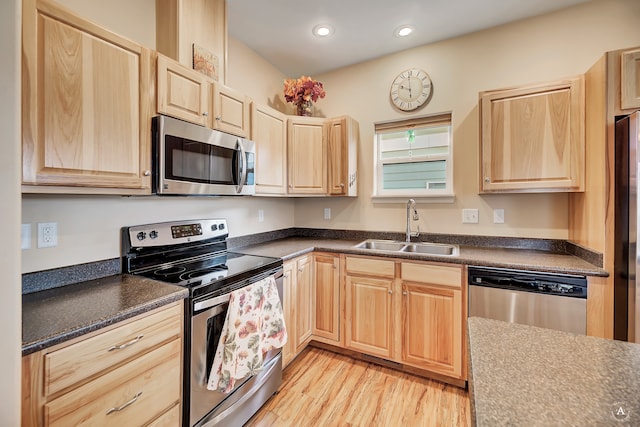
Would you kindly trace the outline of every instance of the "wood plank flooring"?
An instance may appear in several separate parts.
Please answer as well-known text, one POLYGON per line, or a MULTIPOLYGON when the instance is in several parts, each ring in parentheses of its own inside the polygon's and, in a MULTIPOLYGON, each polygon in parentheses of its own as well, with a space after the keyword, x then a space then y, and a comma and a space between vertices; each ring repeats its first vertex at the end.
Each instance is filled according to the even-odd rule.
POLYGON ((313 347, 309 347, 283 371, 283 381, 279 393, 272 397, 244 427, 331 426, 367 427, 372 426, 470 426, 470 411, 467 391, 454 386, 397 371, 313 347))

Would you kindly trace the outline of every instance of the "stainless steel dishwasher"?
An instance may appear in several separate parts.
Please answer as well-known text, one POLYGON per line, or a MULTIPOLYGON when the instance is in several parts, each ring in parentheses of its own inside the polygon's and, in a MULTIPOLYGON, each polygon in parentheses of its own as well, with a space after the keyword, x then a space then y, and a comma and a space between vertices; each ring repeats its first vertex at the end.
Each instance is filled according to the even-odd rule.
POLYGON ((587 279, 583 276, 482 267, 468 267, 469 299, 469 315, 529 325, 581 334, 586 334, 586 313, 587 279))

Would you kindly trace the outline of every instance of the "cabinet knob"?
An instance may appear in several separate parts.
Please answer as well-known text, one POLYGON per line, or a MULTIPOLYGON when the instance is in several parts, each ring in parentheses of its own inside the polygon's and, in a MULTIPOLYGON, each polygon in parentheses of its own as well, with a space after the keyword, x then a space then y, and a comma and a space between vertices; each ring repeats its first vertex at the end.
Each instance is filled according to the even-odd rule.
POLYGON ((388 290, 388 293, 391 294, 394 292, 392 290, 388 290))
POLYGON ((215 119, 216 121, 220 121, 221 120, 221 116, 216 116, 215 119))
POLYGON ((402 292, 403 296, 407 296, 408 295, 407 291, 404 291, 402 292))
POLYGON ((303 272, 304 271, 304 267, 302 267, 298 269, 299 272, 303 272))
POLYGON ((150 176, 151 174, 150 170, 145 170, 143 173, 144 176, 150 176))
POLYGON ((207 117, 209 113, 205 111, 205 112, 202 113, 202 115, 206 117, 206 115, 207 117))
POLYGON ((291 274, 287 273, 283 275, 285 278, 289 278, 291 276, 289 275, 291 274))
POLYGON ((490 179, 489 177, 485 177, 484 180, 485 183, 490 183, 490 179))
POLYGON ((345 184, 344 183, 340 183, 340 187, 343 188, 345 187, 345 184))

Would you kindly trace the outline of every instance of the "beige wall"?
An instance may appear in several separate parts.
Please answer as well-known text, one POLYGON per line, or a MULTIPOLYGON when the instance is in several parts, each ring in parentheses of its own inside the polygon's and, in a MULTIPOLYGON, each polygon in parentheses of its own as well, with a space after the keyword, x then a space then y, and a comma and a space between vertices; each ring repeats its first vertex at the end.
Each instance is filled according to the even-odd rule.
POLYGON ((0 271, 2 271, 0 287, 0 323, 2 327, 2 344, 0 348, 0 425, 7 426, 20 426, 20 414, 21 396, 20 392, 21 352, 21 292, 20 269, 20 166, 20 69, 19 65, 20 51, 20 26, 21 2, 17 0, 3 0, 0 4, 0 53, 3 59, 0 63, 0 91, 2 98, 0 105, 0 193, 2 197, 2 206, 0 210, 0 233, 2 240, 0 247, 0 271))
MULTIPOLYGON (((409 67, 422 67, 429 73, 435 85, 432 101, 416 116, 452 110, 454 130, 454 178, 456 197, 454 204, 419 204, 421 229, 430 232, 556 238, 567 239, 567 196, 562 194, 477 196, 478 122, 477 98, 478 91, 555 79, 584 72, 605 51, 640 44, 640 2, 633 0, 604 0, 592 2, 556 13, 410 50, 319 76, 327 90, 327 96, 316 104, 316 114, 327 116, 351 114, 361 125, 360 197, 356 199, 191 198, 47 196, 27 195, 23 201, 22 223, 32 223, 58 221, 59 247, 36 249, 34 232, 31 249, 23 251, 22 273, 119 256, 119 227, 153 221, 214 216, 226 216, 233 236, 296 226, 329 228, 404 231, 405 204, 372 204, 371 199, 373 122, 412 116, 393 110, 388 98, 389 85, 397 73, 409 67), (461 224, 461 208, 479 208, 480 224, 461 224), (505 209, 505 224, 492 224, 493 208, 505 209), (323 220, 324 207, 332 208, 332 220, 323 220), (265 221, 258 224, 258 209, 265 210, 265 221)), ((291 113, 291 106, 282 102, 282 81, 286 76, 237 40, 229 39, 227 84, 272 107, 291 113)), ((132 13, 111 13, 129 9, 131 1, 121 0, 110 1, 106 11, 99 1, 60 0, 66 5, 101 24, 145 45, 155 46, 155 0, 137 1, 132 13)))
POLYGON ((356 200, 332 199, 312 199, 296 202, 296 226, 356 229, 405 231, 405 204, 372 204, 373 126, 375 122, 447 111, 453 112, 454 180, 456 198, 454 204, 419 204, 420 228, 429 232, 467 234, 555 238, 566 239, 568 235, 568 201, 566 195, 478 195, 478 91, 556 79, 585 72, 605 51, 640 45, 640 3, 636 0, 606 0, 591 2, 556 13, 409 50, 316 77, 324 83, 328 95, 316 104, 316 109, 326 116, 349 114, 359 121, 361 130, 360 197, 356 200), (426 107, 414 114, 400 113, 393 109, 389 99, 389 85, 398 73, 410 67, 420 67, 428 72, 433 82, 433 98, 426 107), (479 208, 480 224, 461 224, 462 208, 479 208), (505 209, 505 224, 493 224, 493 208, 505 209), (333 220, 322 220, 322 209, 331 207, 333 220))

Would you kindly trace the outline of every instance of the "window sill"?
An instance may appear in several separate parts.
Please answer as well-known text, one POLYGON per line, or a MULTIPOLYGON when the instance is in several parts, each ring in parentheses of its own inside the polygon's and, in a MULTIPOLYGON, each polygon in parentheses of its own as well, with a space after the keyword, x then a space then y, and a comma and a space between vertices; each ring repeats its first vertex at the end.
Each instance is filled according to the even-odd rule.
POLYGON ((372 195, 371 199, 374 204, 379 203, 383 204, 400 203, 406 203, 409 198, 414 199, 418 203, 436 203, 440 204, 449 203, 454 203, 455 199, 455 195, 445 195, 423 196, 415 196, 409 195, 401 196, 397 195, 389 196, 382 196, 372 195))

